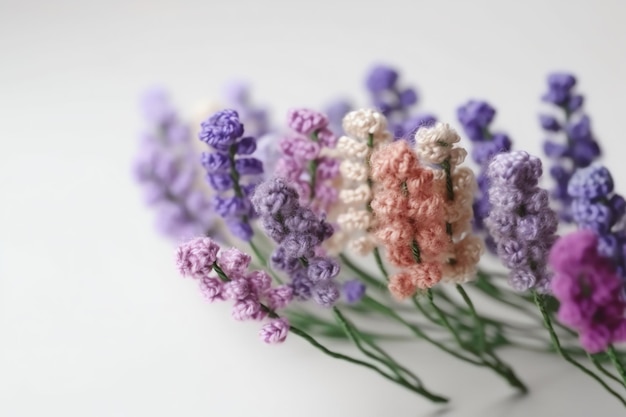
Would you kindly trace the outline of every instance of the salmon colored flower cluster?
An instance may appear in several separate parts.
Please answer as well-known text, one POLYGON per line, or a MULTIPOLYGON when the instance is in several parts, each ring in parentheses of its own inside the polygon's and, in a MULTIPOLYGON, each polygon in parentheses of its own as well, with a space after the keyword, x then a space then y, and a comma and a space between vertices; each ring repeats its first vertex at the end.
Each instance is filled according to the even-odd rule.
POLYGON ((371 161, 372 177, 376 185, 376 190, 371 205, 377 224, 375 235, 384 244, 388 261, 402 270, 389 278, 389 290, 397 298, 402 299, 412 296, 420 289, 430 288, 439 282, 443 276, 442 255, 447 252, 450 241, 445 228, 445 201, 434 181, 434 171, 420 165, 417 156, 405 141, 398 141, 378 149, 373 153, 371 161))

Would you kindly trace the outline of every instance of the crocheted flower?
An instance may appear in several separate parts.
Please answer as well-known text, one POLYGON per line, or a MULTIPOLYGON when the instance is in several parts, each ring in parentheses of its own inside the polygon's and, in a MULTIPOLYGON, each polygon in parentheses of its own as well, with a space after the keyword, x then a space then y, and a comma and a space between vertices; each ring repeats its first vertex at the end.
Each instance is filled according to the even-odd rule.
POLYGON ((574 328, 579 332, 581 346, 590 353, 597 353, 603 351, 612 343, 626 341, 626 305, 622 296, 622 283, 610 262, 598 252, 598 237, 592 230, 582 230, 560 238, 554 245, 550 253, 550 265, 555 272, 551 287, 554 295, 559 301, 558 319, 563 323, 574 328))
POLYGON ((213 197, 212 204, 214 210, 223 218, 231 233, 245 241, 250 241, 253 233, 249 220, 256 216, 250 204, 249 195, 254 188, 254 181, 243 185, 241 178, 245 176, 256 177, 263 173, 263 165, 261 161, 253 157, 246 157, 256 150, 256 141, 250 137, 243 137, 244 127, 239 118, 238 113, 234 110, 227 109, 217 112, 202 123, 199 135, 200 140, 215 148, 212 153, 202 153, 202 163, 207 173, 207 180, 214 190, 218 191, 217 195, 213 197))
POLYGON ((317 255, 321 244, 333 235, 333 227, 325 221, 324 217, 316 214, 308 207, 299 204, 297 191, 282 178, 273 178, 260 183, 252 198, 252 203, 259 214, 266 233, 278 244, 271 257, 273 267, 287 273, 291 279, 291 287, 295 296, 303 300, 312 298, 322 306, 332 306, 339 297, 339 289, 334 279, 339 273, 339 266, 331 257, 317 255))
POLYGON ((601 150, 591 130, 589 117, 582 112, 583 97, 574 92, 577 81, 573 75, 565 73, 555 73, 548 76, 548 90, 542 98, 546 102, 553 104, 563 115, 559 117, 543 113, 539 118, 541 126, 548 136, 544 143, 544 154, 554 162, 549 172, 555 182, 555 187, 551 193, 552 197, 560 203, 559 214, 563 221, 572 222, 571 198, 567 191, 570 178, 577 169, 587 167, 601 155, 601 150))
POLYGON ((339 193, 339 197, 343 204, 342 213, 337 216, 337 223, 342 233, 342 243, 347 242, 350 249, 362 255, 366 255, 375 248, 376 240, 372 232, 374 221, 370 206, 372 195, 372 180, 370 170, 370 160, 372 152, 381 144, 391 140, 391 133, 387 131, 387 122, 385 116, 376 111, 368 109, 363 109, 349 112, 345 117, 343 123, 347 136, 342 136, 338 142, 337 149, 340 155, 344 157, 340 169, 343 179, 343 187, 339 193))
POLYGON ((614 182, 610 171, 602 165, 595 164, 588 167, 576 170, 570 180, 568 186, 568 194, 572 198, 570 212, 573 220, 580 228, 594 230, 598 235, 598 249, 601 254, 611 260, 616 268, 618 275, 626 277, 626 259, 621 248, 626 246, 626 237, 623 228, 619 227, 626 212, 626 202, 622 196, 614 193, 614 182))
POLYGON ((203 190, 199 189, 195 182, 199 175, 196 162, 196 156, 191 145, 189 128, 180 121, 165 92, 158 88, 145 93, 141 101, 142 109, 148 128, 141 136, 140 148, 134 162, 133 172, 137 183, 141 186, 146 203, 156 210, 157 219, 156 226, 161 233, 173 239, 178 240, 206 234, 219 237, 215 215, 211 212, 209 201, 203 190))
POLYGON ((473 225, 476 231, 483 234, 486 246, 491 252, 495 253, 496 249, 493 239, 488 233, 484 226, 484 219, 489 214, 490 206, 488 192, 489 182, 487 178, 487 167, 492 158, 499 153, 511 151, 511 141, 507 133, 491 131, 491 126, 496 114, 495 108, 485 101, 479 100, 471 100, 457 109, 457 117, 462 126, 465 133, 472 143, 471 157, 480 168, 477 178, 478 187, 473 205, 474 220, 473 225))
POLYGON ((433 126, 420 129, 416 136, 416 152, 434 173, 436 186, 435 190, 445 199, 445 213, 444 220, 450 241, 450 248, 444 268, 444 280, 459 284, 475 278, 476 266, 482 253, 482 245, 480 239, 471 234, 471 222, 473 215, 473 196, 477 187, 473 172, 468 168, 457 166, 463 162, 467 151, 455 145, 460 141, 460 137, 448 124, 438 123, 433 126))
POLYGON ((181 275, 196 278, 205 299, 210 302, 228 300, 232 300, 233 304, 232 314, 233 318, 239 321, 253 320, 262 321, 269 315, 274 319, 264 325, 260 332, 261 339, 267 343, 278 343, 284 341, 290 328, 287 321, 278 317, 275 311, 286 307, 293 299, 293 289, 287 285, 271 286, 271 279, 265 271, 248 271, 251 257, 235 248, 221 250, 218 244, 208 237, 194 239, 181 245, 177 250, 176 261, 181 275))
POLYGON ((509 283, 515 290, 522 291, 534 288, 540 291, 547 289, 552 274, 546 269, 548 252, 556 237, 557 215, 549 206, 547 191, 537 187, 538 181, 542 173, 541 160, 522 151, 515 151, 496 155, 488 166, 488 175, 492 185, 489 191, 489 198, 492 209, 485 223, 497 246, 497 253, 504 265, 510 269, 509 283))
POLYGON ((282 154, 276 166, 275 175, 290 180, 296 187, 302 204, 307 204, 318 213, 328 213, 338 197, 334 184, 339 174, 339 162, 328 155, 328 149, 335 148, 337 139, 328 127, 328 119, 323 114, 307 109, 295 109, 289 111, 287 123, 291 131, 279 144, 282 154))
POLYGON ((371 206, 377 221, 375 233, 377 238, 385 247, 387 259, 402 270, 390 278, 389 289, 394 296, 401 299, 411 296, 420 288, 430 288, 442 279, 442 257, 448 250, 450 241, 445 231, 445 200, 434 185, 434 176, 432 171, 420 165, 416 155, 405 141, 398 141, 376 149, 371 158, 372 177, 376 185, 371 206))
POLYGON ((400 87, 399 82, 399 75, 398 71, 386 65, 376 65, 368 72, 365 82, 366 87, 371 97, 371 103, 377 109, 390 121, 391 130, 396 138, 403 138, 412 142, 414 134, 420 127, 434 123, 436 120, 434 116, 426 114, 411 115, 411 112, 418 102, 418 95, 416 90, 411 87, 400 87))

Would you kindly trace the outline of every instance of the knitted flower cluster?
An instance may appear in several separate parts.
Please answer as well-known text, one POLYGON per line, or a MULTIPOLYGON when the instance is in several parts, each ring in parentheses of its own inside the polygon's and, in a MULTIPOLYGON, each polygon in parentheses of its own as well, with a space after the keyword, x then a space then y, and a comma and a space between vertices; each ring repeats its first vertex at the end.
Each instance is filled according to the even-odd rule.
POLYGON ((447 252, 450 240, 446 234, 445 219, 445 200, 438 187, 435 186, 433 171, 422 166, 415 154, 406 141, 397 141, 376 149, 371 158, 372 177, 376 185, 371 206, 377 221, 375 236, 385 246, 387 259, 402 270, 389 278, 389 290, 396 298, 403 299, 414 295, 418 289, 430 288, 440 281, 443 273, 442 262, 444 253, 447 252))
POLYGON ((547 268, 548 253, 555 239, 558 221, 556 213, 549 207, 548 192, 538 187, 538 181, 542 174, 541 160, 521 150, 496 155, 489 164, 488 173, 491 184, 489 195, 491 211, 484 223, 493 237, 497 247, 497 253, 504 265, 510 269, 509 283, 515 290, 522 291, 533 289, 543 292, 548 292, 551 274, 547 268))
POLYGON ((383 113, 390 121, 392 130, 395 138, 404 138, 412 141, 415 133, 419 127, 430 124, 436 121, 434 116, 426 114, 411 115, 412 108, 418 103, 418 98, 417 91, 411 87, 402 88, 399 84, 399 72, 393 68, 386 65, 378 65, 373 67, 367 75, 365 84, 368 91, 370 93, 372 105, 383 113))
POLYGON ((256 140, 251 137, 244 137, 244 127, 239 118, 238 113, 234 110, 226 109, 214 114, 201 124, 199 139, 213 148, 213 152, 206 152, 202 154, 202 163, 207 173, 207 179, 212 188, 219 193, 213 197, 212 203, 214 211, 224 218, 225 223, 233 234, 244 241, 250 241, 253 233, 250 221, 255 215, 248 198, 255 186, 254 181, 244 185, 241 181, 242 176, 257 176, 263 173, 263 164, 259 159, 247 156, 254 153, 256 149, 256 140))
POLYGON ((279 142, 282 156, 276 167, 275 176, 284 177, 297 187, 302 204, 309 204, 317 213, 327 213, 338 197, 334 182, 339 174, 339 161, 327 155, 325 151, 336 146, 337 138, 328 127, 328 119, 321 113, 306 109, 295 109, 288 112, 288 126, 292 131, 279 142))
POLYGON ((286 339, 289 329, 289 322, 284 318, 279 318, 274 311, 285 307, 293 300, 293 292, 290 286, 284 285, 272 287, 270 275, 263 271, 247 271, 252 257, 234 248, 221 250, 220 246, 208 237, 194 239, 178 247, 176 254, 177 266, 181 275, 198 280, 200 288, 206 300, 210 302, 221 300, 233 300, 232 316, 238 321, 255 320, 261 321, 269 316, 271 320, 260 329, 260 338, 267 343, 280 343, 286 339))
POLYGON ((553 160, 553 165, 549 171, 556 183, 551 196, 561 203, 559 215, 563 221, 572 222, 570 207, 571 199, 567 191, 568 183, 576 169, 587 167, 600 156, 601 150, 592 133, 589 117, 582 112, 583 96, 575 93, 574 88, 577 82, 573 75, 565 73, 555 73, 548 76, 548 90, 541 99, 551 104, 561 111, 562 116, 558 117, 546 114, 540 114, 540 122, 543 129, 549 136, 544 143, 544 151, 547 157, 553 160))
POLYGON ((194 184, 199 174, 191 144, 189 128, 180 121, 165 92, 159 89, 147 91, 141 101, 144 116, 149 126, 148 130, 142 133, 139 152, 134 163, 134 174, 143 191, 146 202, 157 209, 157 227, 159 231, 175 240, 183 239, 207 233, 215 233, 215 217, 212 213, 208 199, 194 184))
POLYGON ((478 231, 486 232, 485 241, 486 247, 495 253, 495 245, 492 238, 486 231, 483 223, 490 211, 490 207, 488 194, 489 184, 487 176, 487 167, 490 160, 498 153, 511 151, 511 140, 506 133, 491 131, 490 127, 497 111, 486 101, 471 100, 457 109, 457 117, 463 128, 465 133, 472 143, 471 157, 479 167, 477 178, 478 188, 473 205, 474 217, 474 228, 478 231))
POLYGON ((550 253, 550 266, 556 272, 552 282, 552 292, 559 301, 558 319, 563 323, 578 330, 582 347, 592 354, 603 351, 612 343, 626 341, 626 304, 622 296, 622 283, 610 262, 598 252, 598 237, 592 230, 581 230, 560 238, 554 245, 550 253))
POLYGON ((595 164, 585 168, 578 169, 571 178, 568 185, 568 194, 572 198, 571 209, 572 220, 581 228, 593 230, 598 236, 599 243, 598 250, 600 254, 612 260, 620 276, 624 277, 626 270, 624 251, 626 247, 626 233, 623 228, 622 221, 626 212, 626 202, 622 196, 614 193, 614 183, 610 171, 604 166, 595 164))
POLYGON ((222 89, 222 97, 226 106, 237 111, 240 119, 245 126, 248 135, 258 138, 268 133, 270 129, 270 122, 267 110, 254 104, 251 98, 251 90, 249 84, 238 80, 234 80, 225 84, 222 89))
POLYGON ((348 242, 348 247, 360 255, 365 255, 371 252, 376 244, 376 240, 372 232, 374 221, 370 205, 372 198, 372 184, 370 160, 373 151, 383 143, 391 141, 392 135, 387 129, 387 122, 384 114, 368 109, 363 109, 349 112, 343 120, 343 129, 347 134, 339 139, 337 146, 338 153, 344 158, 340 166, 343 187, 339 194, 343 210, 337 217, 340 232, 348 242))
POLYGON ((263 227, 267 234, 278 244, 271 257, 273 267, 288 274, 291 280, 294 295, 301 300, 313 298, 320 305, 330 307, 337 301, 340 295, 339 287, 334 279, 339 273, 340 269, 336 261, 321 253, 320 245, 333 234, 332 226, 306 206, 300 205, 297 191, 282 178, 276 177, 259 184, 252 198, 252 202, 261 219, 263 227))
POLYGON ((466 167, 459 167, 468 153, 462 148, 455 145, 460 141, 459 135, 448 124, 438 123, 431 127, 423 127, 416 133, 416 152, 422 161, 435 171, 436 185, 445 197, 445 219, 446 231, 450 240, 449 252, 447 254, 447 260, 444 264, 444 277, 446 281, 459 284, 475 278, 477 265, 480 259, 483 247, 481 238, 471 233, 473 213, 472 207, 476 188, 476 181, 472 170, 466 167))

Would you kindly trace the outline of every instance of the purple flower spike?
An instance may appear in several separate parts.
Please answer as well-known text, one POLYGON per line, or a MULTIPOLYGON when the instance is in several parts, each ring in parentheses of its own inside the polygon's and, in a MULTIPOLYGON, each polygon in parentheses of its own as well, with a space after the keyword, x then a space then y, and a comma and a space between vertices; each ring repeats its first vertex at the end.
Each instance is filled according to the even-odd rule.
POLYGON ((365 84, 370 96, 371 104, 378 110, 386 116, 389 124, 389 128, 397 139, 404 139, 411 143, 414 141, 415 134, 420 127, 430 124, 435 117, 428 114, 412 114, 413 109, 419 103, 419 95, 417 90, 412 87, 404 87, 400 85, 399 80, 400 76, 398 70, 386 65, 376 65, 370 70, 366 76, 365 84))
POLYGON ((200 140, 213 147, 219 150, 228 150, 231 145, 244 134, 244 125, 240 122, 238 113, 234 110, 224 110, 216 113, 207 120, 202 122, 199 136, 200 140))
POLYGON ((540 124, 548 136, 544 143, 544 153, 554 162, 550 170, 556 180, 552 195, 559 204, 559 214, 562 220, 569 222, 573 221, 572 212, 572 199, 567 192, 568 183, 574 172, 578 169, 587 167, 601 155, 601 150, 592 132, 589 117, 583 113, 582 106, 584 101, 583 96, 573 93, 577 82, 573 75, 565 73, 556 73, 548 76, 548 92, 543 96, 543 100, 555 106, 562 114, 561 118, 551 115, 543 114, 539 116, 540 124))
POLYGON ((618 274, 626 279, 626 255, 623 250, 618 249, 626 244, 626 239, 623 232, 618 225, 622 223, 626 209, 626 202, 622 196, 614 193, 614 185, 613 178, 609 170, 601 165, 592 165, 585 168, 580 168, 574 172, 569 182, 567 189, 569 196, 572 200, 570 204, 570 211, 573 221, 582 229, 589 229, 595 231, 598 236, 598 252, 609 259, 617 270, 618 274))
POLYGON ((380 93, 385 91, 394 89, 399 76, 397 71, 387 66, 379 65, 371 69, 366 79, 366 85, 368 90, 373 93, 380 93))
POLYGON ((334 279, 339 273, 339 266, 336 261, 326 256, 315 256, 324 240, 332 236, 333 230, 323 217, 315 214, 309 207, 300 205, 296 198, 295 189, 282 178, 274 178, 265 181, 258 186, 252 198, 252 203, 259 214, 264 228, 269 236, 279 244, 271 256, 272 267, 287 273, 290 277, 293 296, 301 300, 305 300, 313 297, 318 304, 325 306, 331 306, 340 295, 334 279))
POLYGON ((244 157, 240 155, 249 155, 256 150, 256 139, 249 137, 242 137, 244 129, 236 111, 232 110, 221 110, 202 123, 202 130, 199 135, 200 139, 214 148, 214 153, 204 153, 202 157, 202 163, 207 172, 207 179, 212 188, 220 194, 213 198, 213 205, 216 212, 223 217, 228 228, 233 235, 245 241, 251 241, 254 232, 248 221, 255 217, 255 212, 250 209, 251 205, 249 197, 255 185, 254 177, 249 183, 243 183, 242 178, 246 176, 259 177, 263 172, 263 163, 258 159, 251 157, 244 157))
POLYGON ((469 100, 467 103, 457 109, 457 117, 467 135, 472 142, 471 157, 480 167, 480 171, 477 177, 479 184, 474 203, 474 231, 485 233, 485 241, 490 243, 486 245, 487 249, 495 254, 495 246, 489 232, 484 226, 484 221, 491 209, 489 194, 487 168, 489 164, 496 155, 510 151, 512 147, 512 142, 508 135, 502 132, 491 132, 491 126, 496 114, 496 109, 484 100, 469 100))
POLYGON ((181 123, 164 90, 153 89, 149 91, 142 97, 141 106, 148 126, 146 131, 142 133, 140 147, 133 168, 135 179, 141 187, 146 203, 156 210, 157 230, 177 241, 195 236, 204 235, 218 236, 215 229, 215 216, 210 212, 208 199, 203 189, 198 189, 196 181, 201 175, 197 165, 195 151, 192 146, 189 127, 181 123))
POLYGON ((343 292, 347 303, 354 304, 360 301, 364 297, 366 290, 366 286, 360 280, 356 279, 351 279, 353 280, 346 281, 343 286, 343 292))
POLYGON ((541 174, 541 163, 539 159, 521 151, 497 154, 490 163, 487 172, 490 180, 489 199, 492 209, 484 222, 496 246, 498 255, 505 266, 510 269, 509 282, 514 289, 520 291, 531 289, 542 291, 547 288, 551 275, 546 268, 548 252, 555 237, 557 226, 557 215, 550 209, 546 191, 537 187, 538 179, 541 174))

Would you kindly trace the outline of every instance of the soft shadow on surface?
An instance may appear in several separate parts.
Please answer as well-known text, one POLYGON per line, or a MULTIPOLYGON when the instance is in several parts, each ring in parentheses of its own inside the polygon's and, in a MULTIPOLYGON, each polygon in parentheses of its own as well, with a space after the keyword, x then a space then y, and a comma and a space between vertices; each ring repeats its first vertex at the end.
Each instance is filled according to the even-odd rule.
POLYGON ((447 405, 426 414, 421 415, 420 417, 442 417, 450 414, 454 409, 451 405, 447 405))

